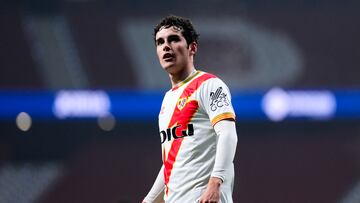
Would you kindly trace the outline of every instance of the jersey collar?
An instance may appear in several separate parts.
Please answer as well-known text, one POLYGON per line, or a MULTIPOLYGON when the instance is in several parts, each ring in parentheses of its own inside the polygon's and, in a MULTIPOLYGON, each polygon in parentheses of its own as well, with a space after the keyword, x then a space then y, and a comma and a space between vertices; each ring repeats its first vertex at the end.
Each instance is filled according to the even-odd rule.
POLYGON ((201 71, 194 70, 194 72, 187 77, 187 78, 175 85, 176 86, 171 89, 173 91, 177 90, 177 89, 185 84, 194 78, 198 75, 199 75, 201 71))

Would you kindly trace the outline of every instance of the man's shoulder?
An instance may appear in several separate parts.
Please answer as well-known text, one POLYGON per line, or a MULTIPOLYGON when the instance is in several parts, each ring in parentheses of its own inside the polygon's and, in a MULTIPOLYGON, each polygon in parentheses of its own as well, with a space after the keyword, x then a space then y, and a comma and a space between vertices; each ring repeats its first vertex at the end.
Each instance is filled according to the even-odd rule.
POLYGON ((218 78, 216 75, 205 71, 200 71, 202 70, 198 71, 202 74, 200 75, 205 75, 212 78, 218 78))
POLYGON ((198 71, 199 74, 198 74, 196 78, 193 79, 198 82, 200 82, 204 87, 204 84, 212 83, 217 80, 219 80, 219 78, 214 74, 208 72, 202 71, 198 71))
POLYGON ((209 86, 207 87, 216 86, 226 86, 226 83, 220 78, 216 75, 215 74, 203 71, 200 71, 201 73, 199 77, 202 76, 203 76, 209 79, 205 81, 203 86, 209 86))

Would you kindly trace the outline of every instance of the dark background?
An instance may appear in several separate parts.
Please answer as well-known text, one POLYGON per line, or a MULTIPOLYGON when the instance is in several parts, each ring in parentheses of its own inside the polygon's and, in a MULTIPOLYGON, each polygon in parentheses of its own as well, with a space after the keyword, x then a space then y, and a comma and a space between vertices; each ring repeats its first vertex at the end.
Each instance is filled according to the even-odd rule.
MULTIPOLYGON (((168 89, 169 83, 159 84, 143 82, 146 77, 133 55, 146 63, 143 56, 149 53, 145 45, 151 38, 152 29, 161 17, 171 14, 181 15, 194 19, 195 27, 210 21, 210 30, 218 30, 219 18, 239 29, 246 23, 251 28, 238 31, 240 36, 228 35, 210 35, 205 32, 200 35, 199 53, 195 62, 202 70, 212 72, 229 82, 232 91, 266 90, 276 86, 292 89, 316 89, 345 90, 358 89, 360 85, 360 23, 359 2, 354 0, 340 1, 335 0, 267 1, 258 0, 238 1, 164 1, 62 0, 52 1, 9 0, 0 2, 0 90, 20 91, 76 89, 132 90, 157 89, 168 89), (137 27, 140 21, 150 31, 149 39, 135 38, 134 44, 125 27, 129 23, 137 27), (247 82, 245 77, 258 67, 260 59, 271 68, 264 80, 258 75, 247 82), (257 32, 269 34, 251 44, 246 37, 248 32, 256 39, 263 36, 257 32), (291 47, 289 55, 278 55, 286 46, 291 47), (134 47, 144 44, 144 51, 137 52, 134 47), (285 74, 291 67, 295 67, 291 74, 285 74), (239 81, 233 80, 233 75, 239 77, 239 81), (266 52, 256 52, 256 47, 266 52)), ((14 119, 0 119, 0 202, 96 202, 127 203, 140 202, 151 187, 161 165, 160 143, 156 119, 127 121, 117 118, 115 127, 110 131, 100 130, 95 119, 55 120, 34 119, 31 128, 25 132, 18 129, 14 119)), ((237 129, 239 141, 235 159, 236 175, 234 194, 234 202, 258 203, 359 202, 360 154, 360 120, 355 119, 337 118, 329 120, 289 120, 274 122, 263 120, 237 121, 237 129)), ((154 77, 167 81, 166 73, 156 72, 154 67, 149 64, 154 70, 154 77)))

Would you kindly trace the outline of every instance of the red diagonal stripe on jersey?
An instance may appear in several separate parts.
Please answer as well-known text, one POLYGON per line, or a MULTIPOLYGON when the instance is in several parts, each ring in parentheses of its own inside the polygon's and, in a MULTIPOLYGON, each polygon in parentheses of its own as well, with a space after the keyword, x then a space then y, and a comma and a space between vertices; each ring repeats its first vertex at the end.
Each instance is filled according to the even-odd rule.
MULTIPOLYGON (((181 126, 177 128, 177 132, 181 132, 181 131, 186 129, 188 124, 191 120, 193 116, 196 112, 198 108, 198 102, 194 100, 187 103, 181 111, 176 106, 172 116, 172 117, 168 126, 170 128, 176 125, 176 126, 181 125, 181 126)), ((173 141, 168 154, 167 159, 164 159, 164 175, 166 190, 166 194, 168 194, 168 189, 167 185, 168 185, 171 173, 182 142, 184 138, 180 138, 173 140, 173 141)), ((182 94, 179 99, 182 98, 187 98, 191 96, 200 86, 203 82, 211 78, 213 78, 216 76, 209 74, 205 73, 205 74, 193 80, 184 90, 182 94)))

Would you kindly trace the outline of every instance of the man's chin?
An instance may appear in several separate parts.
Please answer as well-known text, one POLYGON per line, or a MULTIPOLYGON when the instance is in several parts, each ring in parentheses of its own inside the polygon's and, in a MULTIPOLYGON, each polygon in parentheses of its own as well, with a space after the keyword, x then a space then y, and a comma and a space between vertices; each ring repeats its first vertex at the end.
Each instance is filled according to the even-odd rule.
POLYGON ((176 73, 176 69, 175 66, 169 65, 171 66, 167 66, 163 67, 164 70, 170 74, 175 74, 176 73))

